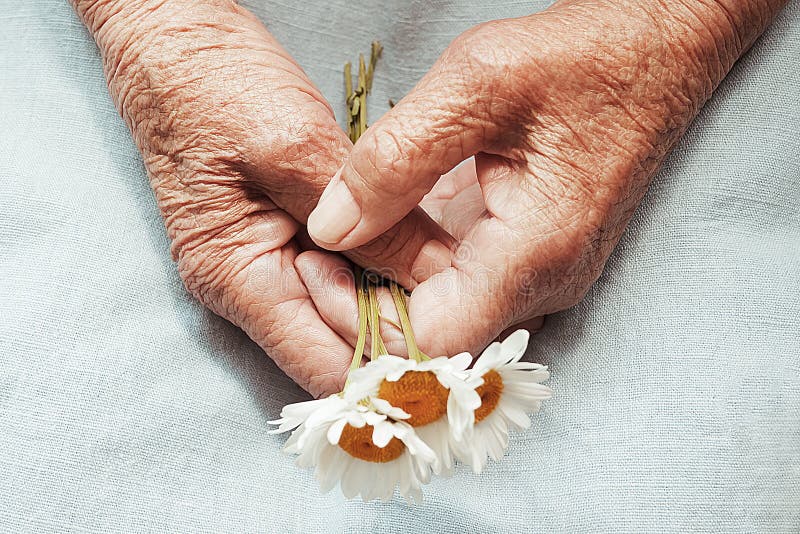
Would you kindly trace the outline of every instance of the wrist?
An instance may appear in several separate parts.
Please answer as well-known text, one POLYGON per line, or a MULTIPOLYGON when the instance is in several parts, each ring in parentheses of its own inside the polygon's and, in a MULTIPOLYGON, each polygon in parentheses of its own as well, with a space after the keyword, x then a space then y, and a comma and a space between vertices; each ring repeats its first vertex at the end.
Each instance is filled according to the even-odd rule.
POLYGON ((75 10, 95 40, 103 57, 121 55, 126 48, 158 34, 160 30, 178 27, 200 22, 207 23, 219 20, 221 14, 228 12, 236 13, 238 9, 236 0, 71 0, 75 10))
POLYGON ((707 77, 712 90, 719 84, 733 65, 747 50, 766 28, 785 2, 781 0, 645 0, 624 6, 632 13, 649 21, 657 32, 652 37, 660 40, 674 49, 679 71, 707 77))
POLYGON ((619 2, 615 0, 558 0, 551 9, 561 9, 584 16, 590 23, 603 26, 600 45, 608 45, 608 35, 623 35, 632 42, 620 44, 627 49, 634 48, 642 56, 657 57, 667 67, 687 77, 696 79, 705 78, 706 82, 697 96, 703 102, 724 77, 736 61, 754 43, 787 0, 640 0, 632 2, 619 2))
MULTIPOLYGON (((697 20, 695 26, 716 33, 718 43, 727 47, 732 53, 731 64, 749 49, 785 4, 787 0, 679 0, 678 4, 686 13, 691 12, 695 14, 697 20)), ((665 8, 670 10, 671 4, 666 3, 665 8)))
POLYGON ((165 7, 166 3, 150 0, 72 0, 73 7, 97 43, 102 53, 113 44, 115 40, 119 40, 122 34, 132 34, 147 22, 148 18, 156 15, 160 7, 165 7))

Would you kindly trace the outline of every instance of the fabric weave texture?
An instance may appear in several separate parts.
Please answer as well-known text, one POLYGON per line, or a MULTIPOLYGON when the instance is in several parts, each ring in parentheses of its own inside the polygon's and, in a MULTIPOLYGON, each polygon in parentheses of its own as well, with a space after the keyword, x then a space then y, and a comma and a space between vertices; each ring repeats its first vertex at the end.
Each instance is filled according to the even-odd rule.
MULTIPOLYGON (((337 491, 321 496, 310 472, 299 469, 280 450, 285 437, 266 434, 283 405, 307 398, 241 331, 205 310, 185 292, 170 257, 169 245, 140 157, 107 92, 97 48, 67 2, 54 0, 0 1, 0 532, 673 532, 800 532, 800 55, 800 4, 793 1, 726 79, 659 172, 601 278, 581 305, 550 318, 543 332, 533 337, 528 357, 551 366, 554 394, 529 431, 515 435, 506 458, 477 476, 460 466, 451 479, 432 482, 422 505, 346 502, 337 491)), ((250 0, 242 3, 255 12, 305 69, 337 110, 344 110, 341 66, 379 38, 386 50, 374 84, 373 120, 417 81, 454 36, 480 21, 526 14, 547 6, 541 1, 416 0, 399 2, 250 0)))

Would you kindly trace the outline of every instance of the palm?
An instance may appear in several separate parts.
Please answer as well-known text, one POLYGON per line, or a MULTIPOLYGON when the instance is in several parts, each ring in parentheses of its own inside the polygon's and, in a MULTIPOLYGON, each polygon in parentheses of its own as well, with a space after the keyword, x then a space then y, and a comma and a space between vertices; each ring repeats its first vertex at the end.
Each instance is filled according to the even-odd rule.
POLYGON ((455 169, 442 177, 420 203, 421 207, 439 224, 458 240, 462 240, 468 232, 482 217, 485 213, 486 207, 477 177, 475 165, 475 160, 471 158, 455 169))
MULTIPOLYGON (((317 305, 336 293, 334 286, 306 283, 301 279, 334 264, 350 267, 337 253, 315 252, 302 227, 325 185, 353 146, 336 122, 331 108, 301 69, 252 14, 233 4, 229 11, 185 10, 166 2, 142 26, 121 24, 117 29, 124 36, 117 41, 98 40, 106 59, 110 93, 129 125, 142 155, 169 235, 180 275, 190 292, 213 311, 241 327, 297 382, 316 395, 339 390, 352 352, 354 314, 317 305), (226 23, 207 24, 213 18, 226 23)), ((407 280, 417 252, 437 228, 420 209, 381 238, 347 254, 357 261, 372 267, 390 267, 407 280), (395 238, 407 245, 403 250, 390 246, 395 238)))

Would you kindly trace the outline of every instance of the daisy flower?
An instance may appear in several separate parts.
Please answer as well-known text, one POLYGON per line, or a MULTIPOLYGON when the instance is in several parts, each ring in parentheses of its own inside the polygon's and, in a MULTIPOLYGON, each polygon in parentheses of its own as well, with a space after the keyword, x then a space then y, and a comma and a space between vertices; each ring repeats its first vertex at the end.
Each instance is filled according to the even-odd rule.
POLYGON ((509 429, 527 429, 531 423, 528 414, 538 412, 542 401, 552 397, 552 391, 541 383, 549 378, 548 368, 539 364, 520 361, 526 350, 530 334, 524 330, 517 330, 501 343, 495 342, 487 348, 475 363, 470 372, 473 378, 481 377, 482 383, 476 390, 482 402, 474 412, 474 425, 466 439, 454 444, 456 458, 472 467, 475 473, 480 473, 486 464, 487 456, 497 461, 502 457, 508 445, 509 429))
MULTIPOLYGON (((297 464, 302 467, 314 468, 316 477, 324 493, 339 484, 345 497, 352 498, 360 495, 365 502, 377 498, 386 501, 390 500, 397 486, 406 500, 421 501, 421 485, 429 480, 430 465, 435 459, 435 454, 417 435, 409 424, 391 419, 384 414, 358 403, 354 408, 342 412, 335 418, 329 418, 313 427, 307 427, 308 420, 295 430, 283 448, 286 452, 298 455, 297 464)), ((397 416, 408 416, 393 408, 389 408, 397 416)))
POLYGON ((332 420, 337 418, 342 414, 355 407, 355 403, 339 394, 334 394, 324 398, 285 405, 281 412, 281 418, 267 423, 273 425, 278 425, 277 429, 272 430, 268 433, 274 434, 286 432, 302 425, 306 428, 314 428, 327 420, 332 420))
MULTIPOLYGON (((545 366, 520 361, 527 345, 528 333, 520 330, 503 342, 491 345, 470 370, 473 358, 469 353, 431 359, 418 348, 409 317, 405 291, 396 283, 354 266, 354 278, 358 311, 358 326, 350 368, 343 391, 327 398, 288 405, 282 411, 273 433, 292 432, 283 449, 296 456, 298 466, 312 468, 324 493, 339 484, 346 498, 360 496, 366 501, 378 498, 384 501, 391 499, 396 489, 408 500, 422 500, 421 485, 430 481, 431 474, 448 474, 457 458, 471 465, 477 473, 483 469, 487 456, 499 459, 508 446, 508 428, 523 428, 531 425, 526 413, 538 411, 541 401, 550 397, 551 391, 540 383, 549 377, 545 366), (402 330, 408 351, 408 359, 388 355, 381 336, 382 321, 387 321, 402 330), (399 323, 381 314, 377 289, 389 287, 399 323), (369 363, 362 367, 368 333, 370 337, 369 363)), ((370 91, 373 69, 381 51, 379 43, 373 43, 368 70, 363 59, 359 63, 358 87, 354 89, 350 63, 345 66, 346 99, 350 120, 347 131, 354 143, 366 128, 366 98, 370 91)))
POLYGON ((436 459, 434 453, 415 433, 413 427, 401 421, 411 416, 380 398, 368 400, 357 394, 358 384, 353 384, 345 390, 348 394, 335 394, 323 399, 301 402, 285 406, 281 412, 281 419, 269 422, 279 427, 270 433, 280 433, 294 430, 284 448, 285 452, 298 455, 297 462, 298 466, 315 468, 315 475, 325 493, 339 482, 346 497, 351 498, 360 494, 365 501, 377 498, 389 500, 398 485, 402 495, 409 499, 421 500, 421 484, 429 481, 430 464, 436 459))
POLYGON ((475 412, 480 406, 480 398, 476 389, 482 382, 481 377, 472 375, 466 371, 473 358, 466 352, 450 358, 442 357, 418 361, 387 355, 381 356, 350 374, 358 395, 367 395, 372 401, 383 401, 409 415, 405 421, 427 445, 435 451, 436 457, 430 467, 435 474, 448 473, 453 465, 452 441, 459 440, 470 434, 475 412))

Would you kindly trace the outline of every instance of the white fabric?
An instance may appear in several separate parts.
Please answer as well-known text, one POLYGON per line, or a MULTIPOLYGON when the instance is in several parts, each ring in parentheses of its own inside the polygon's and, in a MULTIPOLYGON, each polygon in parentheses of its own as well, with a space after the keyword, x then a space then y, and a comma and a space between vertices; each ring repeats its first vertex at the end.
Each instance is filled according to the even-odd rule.
MULTIPOLYGON (((266 421, 277 417, 281 405, 306 398, 241 331, 202 309, 183 289, 169 255, 168 242, 138 154, 107 94, 96 47, 65 1, 0 0, 0 531, 9 532, 539 532, 637 531, 800 532, 800 5, 794 1, 724 83, 665 164, 601 279, 582 305, 554 317, 532 341, 530 356, 551 366, 554 399, 546 403, 531 430, 515 436, 506 459, 477 477, 461 466, 450 480, 437 480, 427 488, 424 505, 347 503, 337 492, 320 496, 315 481, 279 451, 285 437, 268 435, 266 421)), ((378 37, 387 49, 376 79, 375 110, 407 91, 454 36, 479 21, 522 14, 545 6, 542 2, 429 0, 401 2, 252 0, 247 3, 302 64, 338 110, 343 109, 340 66, 378 37)))

